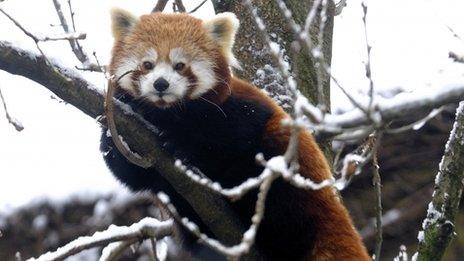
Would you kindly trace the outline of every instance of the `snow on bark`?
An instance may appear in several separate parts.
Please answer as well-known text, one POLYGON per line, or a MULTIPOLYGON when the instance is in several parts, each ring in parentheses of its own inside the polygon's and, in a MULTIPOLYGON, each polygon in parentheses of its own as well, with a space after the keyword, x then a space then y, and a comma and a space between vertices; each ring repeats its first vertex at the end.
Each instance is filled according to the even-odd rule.
POLYGON ((459 208, 459 204, 464 184, 464 101, 461 101, 456 113, 456 119, 445 147, 445 152, 439 165, 439 169, 435 181, 435 190, 433 193, 432 200, 428 206, 427 215, 423 222, 422 227, 423 231, 420 231, 418 236, 419 242, 418 252, 413 256, 419 260, 440 260, 449 243, 454 235, 454 221, 459 208))

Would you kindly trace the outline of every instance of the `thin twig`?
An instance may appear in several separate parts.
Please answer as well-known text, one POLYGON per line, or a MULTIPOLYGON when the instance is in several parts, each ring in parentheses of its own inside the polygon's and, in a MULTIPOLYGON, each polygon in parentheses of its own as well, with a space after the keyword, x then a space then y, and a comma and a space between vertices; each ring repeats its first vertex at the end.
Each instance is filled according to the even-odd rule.
POLYGON ((378 155, 377 147, 380 141, 380 137, 377 137, 373 139, 376 144, 372 153, 372 157, 373 179, 373 183, 375 188, 376 200, 376 238, 375 257, 374 261, 380 261, 380 256, 383 238, 382 219, 382 202, 381 181, 381 177, 379 172, 378 155))
POLYGON ((186 11, 186 9, 184 5, 182 0, 174 0, 175 4, 176 4, 177 12, 185 13, 186 11))
POLYGON ((207 1, 208 3, 208 0, 204 0, 198 5, 187 13, 192 14, 199 10, 201 6, 202 7, 207 1))
POLYGON ((449 54, 449 58, 451 58, 455 61, 453 62, 464 63, 464 55, 460 55, 454 52, 450 51, 449 54))
MULTIPOLYGON (((18 121, 12 117, 11 116, 8 111, 5 99, 4 98, 1 89, 0 90, 0 98, 3 104, 4 109, 6 116, 7 119, 10 124, 13 125, 16 130, 17 131, 19 132, 23 130, 24 128, 22 124, 18 121)), ((0 233, 0 238, 2 235, 0 231, 0 233)))
POLYGON ((168 1, 169 0, 158 0, 155 6, 152 10, 152 13, 157 12, 163 12, 168 1))
POLYGON ((325 69, 324 71, 325 56, 323 52, 324 34, 325 27, 327 20, 327 0, 322 0, 322 9, 320 15, 320 19, 318 37, 318 42, 316 46, 312 51, 313 55, 316 59, 316 63, 315 64, 316 68, 318 97, 318 105, 324 113, 329 109, 330 105, 327 105, 324 93, 324 84, 323 80, 325 75, 324 76, 325 69))
POLYGON ((139 155, 133 152, 128 148, 127 144, 123 143, 120 136, 119 136, 114 118, 114 109, 113 100, 115 88, 121 79, 126 76, 134 72, 134 70, 124 72, 119 78, 114 81, 114 79, 110 79, 108 82, 108 89, 106 94, 105 103, 105 114, 109 131, 110 131, 111 136, 114 143, 117 148, 124 156, 128 161, 136 165, 144 168, 148 168, 152 166, 152 163, 143 158, 139 155))
MULTIPOLYGON (((70 45, 72 50, 76 57, 84 66, 86 70, 98 72, 102 72, 101 68, 95 64, 91 62, 88 56, 84 51, 82 47, 77 39, 67 39, 70 45)), ((67 20, 64 15, 62 10, 61 5, 58 0, 53 0, 54 5, 62 27, 65 33, 75 33, 70 30, 67 20)), ((74 13, 71 5, 68 1, 68 5, 70 9, 72 19, 73 27, 75 27, 74 22, 74 13)))
POLYGON ((396 134, 404 132, 410 130, 418 130, 424 126, 428 121, 434 118, 444 110, 445 106, 441 106, 441 107, 437 109, 433 109, 428 115, 421 119, 412 123, 398 128, 392 129, 386 129, 385 132, 391 134, 396 134))
MULTIPOLYGON (((7 13, 2 9, 0 7, 0 12, 2 13, 11 21, 25 34, 33 40, 37 48, 47 64, 48 65, 57 73, 62 75, 56 68, 56 66, 50 61, 41 48, 39 44, 40 40, 40 39, 33 34, 28 31, 16 20, 7 13)), ((66 81, 67 80, 69 79, 65 77, 66 81)))
POLYGON ((188 218, 179 215, 175 207, 171 204, 168 196, 163 193, 158 193, 156 199, 162 202, 170 212, 171 216, 179 223, 183 225, 186 229, 199 238, 200 242, 221 253, 230 258, 237 258, 249 252, 254 243, 259 226, 264 216, 265 202, 272 183, 278 176, 267 170, 271 174, 261 184, 259 188, 258 198, 255 207, 255 212, 251 219, 252 223, 248 229, 243 235, 241 242, 239 244, 231 246, 226 246, 217 240, 209 237, 201 232, 196 224, 190 222, 188 218))
POLYGON ((322 52, 320 51, 315 51, 314 45, 309 34, 309 28, 314 20, 316 16, 318 8, 322 1, 323 0, 316 0, 310 10, 306 19, 304 29, 301 29, 301 26, 296 23, 292 17, 292 13, 290 11, 283 0, 277 0, 278 6, 285 19, 287 22, 289 28, 293 33, 295 37, 303 48, 305 52, 311 60, 319 60, 320 66, 325 72, 334 82, 336 85, 345 95, 354 106, 358 108, 365 113, 368 114, 368 111, 349 94, 342 86, 336 78, 336 77, 332 75, 330 67, 326 62, 320 55, 314 55, 322 52))
POLYGON ((293 78, 290 74, 288 66, 284 61, 281 54, 279 45, 271 40, 267 31, 266 32, 266 27, 263 21, 259 16, 257 10, 253 5, 252 0, 242 0, 243 5, 246 7, 249 13, 252 17, 252 21, 266 44, 269 51, 274 61, 278 68, 280 73, 284 80, 286 86, 290 91, 292 95, 292 99, 295 100, 298 92, 297 84, 293 78))
POLYGON ((315 0, 313 3, 313 5, 308 13, 308 14, 305 20, 304 28, 302 33, 305 33, 308 39, 309 38, 310 38, 309 34, 311 25, 315 18, 317 13, 318 8, 321 3, 322 0, 315 0))
POLYGON ((200 4, 190 11, 187 13, 191 14, 195 12, 204 5, 207 1, 208 0, 205 0, 200 3, 200 4))
POLYGON ((76 32, 75 20, 74 18, 75 14, 73 10, 71 0, 68 0, 69 13, 70 13, 72 23, 73 31, 76 32))
POLYGON ((343 9, 344 9, 345 6, 346 8, 347 3, 346 5, 346 0, 340 0, 336 5, 335 10, 335 14, 336 16, 341 14, 343 9))
POLYGON ((371 62, 371 48, 372 48, 369 44, 368 38, 367 27, 367 10, 368 8, 364 2, 362 2, 363 16, 362 18, 364 27, 364 32, 366 45, 367 55, 367 60, 365 64, 366 76, 368 78, 369 82, 369 92, 368 90, 369 99, 368 110, 369 114, 368 116, 372 118, 373 109, 374 91, 374 85, 372 77, 371 62))
POLYGON ((153 254, 153 259, 154 261, 158 261, 157 250, 157 245, 156 238, 152 238, 154 237, 150 238, 151 249, 153 254))

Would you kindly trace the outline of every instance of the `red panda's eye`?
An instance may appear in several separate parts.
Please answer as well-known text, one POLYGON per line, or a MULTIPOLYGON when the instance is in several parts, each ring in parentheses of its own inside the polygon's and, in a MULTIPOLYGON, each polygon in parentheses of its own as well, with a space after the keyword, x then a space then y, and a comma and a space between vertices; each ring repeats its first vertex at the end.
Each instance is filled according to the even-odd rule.
POLYGON ((153 69, 154 66, 152 62, 146 61, 144 63, 143 61, 143 65, 142 63, 144 69, 146 70, 150 70, 153 69))
POLYGON ((181 71, 185 68, 185 64, 181 62, 176 64, 175 63, 174 69, 177 71, 181 71))

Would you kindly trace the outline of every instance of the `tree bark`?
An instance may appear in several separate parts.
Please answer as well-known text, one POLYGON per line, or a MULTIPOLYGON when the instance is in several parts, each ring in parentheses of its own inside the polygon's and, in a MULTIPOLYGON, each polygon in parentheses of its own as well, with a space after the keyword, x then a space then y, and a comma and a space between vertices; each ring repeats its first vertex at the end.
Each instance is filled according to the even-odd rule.
POLYGON ((436 177, 435 184, 435 188, 432 199, 427 212, 427 216, 423 222, 423 228, 425 230, 420 232, 418 237, 419 241, 417 260, 441 260, 442 257, 449 243, 454 235, 454 224, 456 215, 459 209, 459 205, 464 185, 464 101, 462 101, 459 106, 456 113, 456 119, 448 141, 445 147, 445 151, 439 166, 439 171, 436 177))
MULTIPOLYGON (((240 21, 240 27, 236 40, 235 48, 234 52, 241 63, 242 70, 236 70, 237 75, 254 83, 259 87, 268 91, 273 95, 286 94, 281 89, 283 85, 281 79, 278 75, 277 69, 273 64, 272 59, 266 50, 265 44, 261 38, 257 35, 257 31, 250 15, 240 1, 224 0, 212 0, 216 13, 227 12, 232 12, 236 14, 240 21)), ((287 27, 287 23, 285 19, 281 14, 276 1, 258 0, 254 0, 253 2, 260 16, 266 24, 272 40, 278 43, 286 53, 286 60, 289 62, 299 84, 300 91, 313 103, 317 105, 317 76, 313 60, 304 52, 291 52, 291 45, 295 39, 292 31, 287 27)), ((327 21, 324 33, 324 41, 322 45, 326 63, 330 65, 331 59, 334 10, 334 6, 333 1, 328 1, 327 21)), ((293 18, 298 24, 303 25, 307 15, 313 4, 314 0, 285 0, 287 6, 292 12, 293 18)), ((319 31, 319 19, 317 16, 310 29, 310 35, 312 40, 316 45, 318 42, 317 36, 319 31)), ((330 78, 325 74, 324 83, 324 88, 326 104, 330 104, 330 78)))
MULTIPOLYGON (((291 110, 288 97, 289 91, 284 88, 283 80, 266 49, 266 45, 260 37, 251 17, 241 1, 225 0, 212 0, 216 13, 227 12, 234 12, 240 20, 240 26, 234 47, 234 51, 243 69, 234 71, 240 77, 246 79, 267 92, 287 111, 291 110)), ((258 9, 258 13, 266 24, 271 40, 279 44, 284 52, 284 58, 290 64, 292 73, 297 81, 299 89, 313 104, 317 104, 318 95, 317 78, 317 70, 314 62, 308 54, 303 51, 292 51, 292 43, 296 40, 292 31, 288 28, 286 19, 281 15, 280 10, 275 0, 253 0, 254 6, 258 9)), ((324 32, 324 38, 322 46, 325 62, 330 66, 332 51, 332 41, 335 5, 332 0, 328 0, 327 20, 324 32)), ((303 26, 307 15, 313 4, 314 0, 285 0, 284 2, 291 11, 295 22, 303 26)), ((308 33, 316 46, 318 42, 320 19, 317 15, 308 33)), ((324 73, 323 77, 324 95, 324 102, 330 109, 330 76, 324 73)), ((324 141, 321 146, 329 162, 332 162, 331 141, 324 141)), ((318 8, 319 15, 322 8, 318 8)))

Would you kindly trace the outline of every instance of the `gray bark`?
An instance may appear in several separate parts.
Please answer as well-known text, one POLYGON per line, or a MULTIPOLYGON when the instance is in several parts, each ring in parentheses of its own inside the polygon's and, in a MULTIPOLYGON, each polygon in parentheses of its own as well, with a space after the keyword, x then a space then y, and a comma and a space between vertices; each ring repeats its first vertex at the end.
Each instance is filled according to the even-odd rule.
POLYGON ((462 101, 456 112, 456 119, 448 141, 445 147, 445 151, 441 162, 439 166, 439 171, 436 177, 435 184, 435 188, 432 199, 427 212, 427 216, 423 223, 424 232, 420 232, 417 260, 440 260, 454 235, 454 226, 455 218, 458 212, 464 183, 464 101, 462 101))

